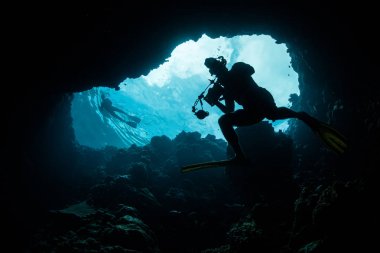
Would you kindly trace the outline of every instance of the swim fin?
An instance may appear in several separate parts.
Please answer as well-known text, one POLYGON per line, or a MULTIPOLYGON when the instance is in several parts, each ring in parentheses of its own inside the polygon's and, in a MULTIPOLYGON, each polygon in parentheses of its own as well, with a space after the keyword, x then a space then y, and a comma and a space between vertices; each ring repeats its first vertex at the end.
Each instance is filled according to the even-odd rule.
POLYGON ((348 146, 346 137, 345 137, 338 131, 331 126, 318 120, 315 118, 304 112, 302 112, 298 115, 300 115, 300 119, 310 127, 317 136, 323 141, 326 146, 338 154, 343 154, 347 150, 348 146))
POLYGON ((133 121, 130 121, 126 122, 126 123, 133 128, 136 128, 137 127, 137 123, 133 121))
POLYGON ((347 140, 342 134, 332 127, 324 123, 320 122, 313 129, 313 130, 321 139, 325 144, 327 146, 334 151, 339 154, 344 154, 348 147, 347 140))
POLYGON ((245 159, 238 159, 240 160, 234 159, 231 159, 227 160, 211 161, 209 162, 197 163, 184 166, 181 168, 181 172, 184 173, 190 172, 203 169, 218 167, 225 167, 230 165, 247 167, 251 165, 250 161, 245 159))
POLYGON ((141 122, 141 119, 135 116, 129 115, 128 114, 129 119, 130 119, 137 123, 137 124, 141 122))
POLYGON ((215 161, 207 162, 192 164, 185 166, 184 165, 181 169, 181 172, 184 173, 190 172, 203 169, 217 167, 224 167, 228 165, 233 164, 233 161, 231 160, 221 160, 219 161, 215 161))

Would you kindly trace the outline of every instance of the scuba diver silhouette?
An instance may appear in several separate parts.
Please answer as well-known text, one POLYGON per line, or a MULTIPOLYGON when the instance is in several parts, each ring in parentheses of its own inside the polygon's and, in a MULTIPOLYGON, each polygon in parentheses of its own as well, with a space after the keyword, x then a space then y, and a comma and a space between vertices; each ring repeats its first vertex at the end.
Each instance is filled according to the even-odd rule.
POLYGON ((108 98, 106 97, 104 93, 102 93, 101 96, 101 102, 100 109, 107 112, 108 113, 112 116, 125 123, 134 128, 136 128, 138 123, 140 123, 141 119, 138 119, 140 118, 128 114, 122 110, 112 105, 112 101, 108 98), (116 114, 116 112, 126 115, 132 121, 127 121, 123 119, 123 118, 116 114))
MULTIPOLYGON (((345 138, 337 131, 330 126, 316 119, 304 112, 297 112, 285 107, 277 107, 271 93, 264 88, 258 86, 251 76, 255 71, 253 67, 248 64, 241 62, 235 63, 229 71, 226 66, 226 61, 221 55, 217 58, 206 58, 204 64, 208 68, 211 75, 217 77, 210 82, 215 85, 210 89, 205 97, 202 93, 198 99, 199 102, 202 98, 212 106, 216 105, 224 114, 219 118, 218 122, 221 130, 225 138, 235 152, 235 156, 231 161, 240 163, 244 163, 248 162, 239 143, 238 137, 233 127, 236 126, 249 126, 260 122, 265 118, 273 121, 282 119, 295 118, 302 120, 307 125, 316 133, 329 148, 340 154, 344 153, 347 146, 345 138), (235 110, 235 102, 244 108, 235 110), (224 100, 224 104, 220 101, 224 100)), ((193 110, 198 118, 202 119, 209 114, 202 109, 196 113, 193 105, 193 110)))

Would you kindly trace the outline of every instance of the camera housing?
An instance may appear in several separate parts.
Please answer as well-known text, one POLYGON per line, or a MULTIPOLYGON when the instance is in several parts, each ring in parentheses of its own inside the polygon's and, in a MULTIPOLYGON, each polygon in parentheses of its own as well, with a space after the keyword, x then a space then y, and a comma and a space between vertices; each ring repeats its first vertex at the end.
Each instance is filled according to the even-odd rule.
POLYGON ((212 86, 214 87, 209 88, 209 89, 204 99, 210 106, 214 106, 215 104, 221 97, 223 95, 224 89, 220 84, 216 83, 212 86))
POLYGON ((199 110, 194 113, 198 119, 202 119, 201 120, 207 117, 208 115, 209 117, 209 112, 205 111, 202 109, 200 110, 199 110))

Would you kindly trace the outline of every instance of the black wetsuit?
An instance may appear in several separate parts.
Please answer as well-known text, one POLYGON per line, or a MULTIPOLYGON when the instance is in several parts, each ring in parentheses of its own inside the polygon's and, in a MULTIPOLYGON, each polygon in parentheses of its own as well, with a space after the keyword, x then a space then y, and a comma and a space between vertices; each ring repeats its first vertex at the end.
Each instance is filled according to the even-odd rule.
MULTIPOLYGON (((233 67, 223 77, 219 78, 219 82, 225 88, 223 95, 227 112, 219 118, 219 124, 223 134, 234 150, 237 156, 243 156, 236 132, 234 131, 233 126, 247 126, 252 125, 261 121, 265 118, 272 120, 291 118, 300 118, 301 115, 285 107, 278 108, 271 93, 264 88, 258 86, 251 76, 254 72, 253 67, 251 71, 238 71, 238 69, 233 67), (234 110, 234 101, 243 107, 243 109, 234 110)), ((250 66, 243 63, 238 63, 240 64, 250 66)))

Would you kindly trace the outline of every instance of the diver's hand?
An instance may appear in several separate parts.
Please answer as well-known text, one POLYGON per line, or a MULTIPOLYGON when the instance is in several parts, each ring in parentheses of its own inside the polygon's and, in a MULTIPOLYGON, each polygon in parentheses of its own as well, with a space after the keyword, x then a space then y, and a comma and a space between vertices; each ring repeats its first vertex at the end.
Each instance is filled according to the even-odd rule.
POLYGON ((209 100, 208 97, 204 97, 204 99, 210 106, 214 106, 216 104, 214 102, 209 100))

